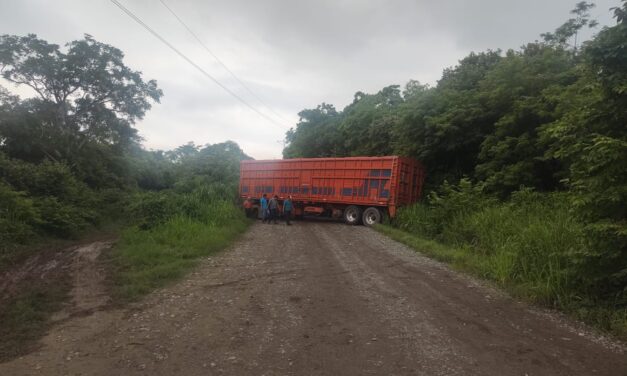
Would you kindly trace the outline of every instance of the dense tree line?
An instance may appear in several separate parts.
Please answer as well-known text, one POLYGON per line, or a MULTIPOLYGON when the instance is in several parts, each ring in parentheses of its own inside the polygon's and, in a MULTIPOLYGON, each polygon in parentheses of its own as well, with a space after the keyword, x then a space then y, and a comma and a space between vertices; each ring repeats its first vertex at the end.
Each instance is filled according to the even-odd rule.
POLYGON ((163 94, 154 80, 145 81, 140 73, 124 65, 122 51, 86 35, 84 39, 69 43, 63 48, 30 35, 25 36, 1 35, 0 40, 0 71, 3 78, 18 86, 30 87, 36 96, 22 99, 0 86, 0 261, 11 259, 16 247, 38 237, 71 237, 94 225, 128 215, 125 210, 133 207, 132 201, 141 201, 136 192, 167 190, 186 192, 217 182, 233 185, 237 180, 240 160, 247 157, 236 143, 230 142, 211 145, 197 146, 191 143, 170 151, 146 151, 140 145, 141 139, 134 126, 163 94))
POLYGON ((589 17, 590 3, 580 2, 572 12, 574 16, 553 32, 542 34, 542 39, 508 51, 492 50, 470 54, 453 67, 446 69, 434 87, 410 80, 405 86, 391 85, 374 94, 356 93, 353 102, 340 111, 328 103, 301 111, 299 123, 286 134, 285 158, 397 154, 414 157, 423 161, 427 169, 427 190, 437 190, 446 182, 454 184, 465 178, 493 197, 505 199, 522 188, 543 192, 568 191, 573 215, 585 224, 587 246, 571 255, 581 264, 580 274, 593 289, 627 306, 627 1, 622 6, 612 9, 617 24, 603 28, 589 41, 577 46, 577 37, 582 28, 597 26, 589 17))

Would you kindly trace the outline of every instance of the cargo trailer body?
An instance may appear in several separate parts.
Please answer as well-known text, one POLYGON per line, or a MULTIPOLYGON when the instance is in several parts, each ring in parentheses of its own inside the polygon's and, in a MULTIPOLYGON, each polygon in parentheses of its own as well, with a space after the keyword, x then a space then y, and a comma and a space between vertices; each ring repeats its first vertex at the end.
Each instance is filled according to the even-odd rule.
POLYGON ((414 203, 420 198, 424 179, 424 170, 420 162, 409 158, 393 156, 379 157, 307 158, 280 160, 247 160, 241 162, 239 191, 241 199, 248 200, 247 206, 260 215, 259 200, 264 193, 269 197, 277 195, 281 203, 290 194, 293 199, 295 216, 310 214, 344 218, 348 223, 355 224, 363 220, 366 224, 379 221, 383 215, 394 217, 398 207, 414 203), (375 209, 381 214, 378 219, 375 209), (364 217, 370 212, 370 219, 364 217))

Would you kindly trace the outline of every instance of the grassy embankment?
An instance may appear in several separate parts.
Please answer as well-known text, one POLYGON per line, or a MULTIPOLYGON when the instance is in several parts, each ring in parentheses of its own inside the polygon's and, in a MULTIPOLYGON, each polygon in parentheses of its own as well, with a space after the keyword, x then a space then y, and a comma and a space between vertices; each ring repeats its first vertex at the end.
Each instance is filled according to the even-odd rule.
POLYGON ((432 198, 429 202, 404 209, 391 226, 378 226, 379 231, 435 259, 452 264, 456 268, 494 282, 514 295, 541 306, 559 309, 583 321, 623 339, 627 339, 627 309, 610 296, 603 295, 586 276, 582 255, 588 252, 583 225, 571 213, 567 199, 561 194, 546 195, 523 191, 514 195, 511 201, 505 203, 466 192, 459 192, 443 197, 432 198))
POLYGON ((229 188, 221 185, 214 185, 183 194, 163 193, 144 194, 131 209, 138 224, 124 231, 119 242, 109 255, 111 270, 112 296, 115 302, 121 303, 135 300, 155 289, 181 277, 198 263, 199 258, 212 254, 225 248, 248 227, 248 222, 241 211, 233 203, 229 188))

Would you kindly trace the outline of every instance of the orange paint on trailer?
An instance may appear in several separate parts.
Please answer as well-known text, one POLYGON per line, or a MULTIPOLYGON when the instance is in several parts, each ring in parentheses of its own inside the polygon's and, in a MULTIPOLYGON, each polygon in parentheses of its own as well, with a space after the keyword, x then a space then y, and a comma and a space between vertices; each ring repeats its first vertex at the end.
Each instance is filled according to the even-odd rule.
POLYGON ((291 194, 295 207, 295 212, 300 207, 315 207, 333 209, 350 205, 357 205, 361 207, 378 207, 385 210, 391 217, 395 216, 398 207, 411 204, 420 200, 424 178, 424 169, 421 163, 413 159, 395 156, 378 157, 318 158, 306 158, 282 160, 252 160, 242 161, 240 165, 240 180, 239 191, 242 198, 248 197, 259 198, 265 193, 269 196, 278 195, 281 200, 291 194))

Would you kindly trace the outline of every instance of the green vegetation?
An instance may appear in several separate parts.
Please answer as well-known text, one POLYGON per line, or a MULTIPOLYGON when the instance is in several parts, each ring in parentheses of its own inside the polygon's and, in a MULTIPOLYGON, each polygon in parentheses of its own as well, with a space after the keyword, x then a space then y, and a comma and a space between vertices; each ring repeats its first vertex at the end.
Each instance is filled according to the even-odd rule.
POLYGON ((109 215, 117 212, 128 191, 137 187, 135 174, 129 161, 145 153, 138 146, 139 137, 132 126, 137 119, 141 119, 154 101, 158 101, 162 94, 154 81, 143 82, 140 72, 133 71, 124 65, 122 52, 114 47, 98 42, 89 36, 68 44, 66 50, 30 35, 24 37, 1 35, 0 40, 0 66, 3 78, 15 84, 32 88, 36 94, 35 98, 21 99, 0 86, 0 222, 3 226, 0 235, 0 269, 24 257, 29 247, 24 247, 35 238, 70 238, 78 236, 89 227, 111 219, 109 215))
POLYGON ((113 279, 113 296, 118 301, 127 301, 136 299, 171 280, 180 277, 196 263, 199 257, 206 256, 224 248, 238 235, 246 229, 248 223, 241 211, 235 206, 232 187, 220 185, 199 188, 189 193, 153 193, 143 194, 136 200, 132 211, 140 224, 123 232, 121 239, 109 257, 115 272, 113 279))
MULTIPOLYGON (((136 299, 188 270, 201 257, 223 248, 246 228, 247 222, 237 208, 235 195, 240 161, 248 158, 234 142, 198 146, 190 143, 170 151, 146 151, 139 145, 140 138, 133 126, 163 96, 154 80, 144 81, 140 73, 124 65, 122 52, 87 35, 81 40, 70 42, 63 48, 32 36, 0 35, 0 75, 15 85, 32 88, 36 97, 23 99, 11 94, 0 85, 0 273, 11 272, 12 268, 37 252, 53 249, 68 239, 77 239, 100 228, 114 226, 123 230, 120 241, 106 257, 110 265, 113 295, 120 302, 136 299)), ((49 324, 50 313, 60 308, 71 286, 60 279, 62 271, 36 285, 28 275, 20 286, 11 286, 12 293, 0 302, 0 359, 24 352, 49 324)))
POLYGON ((66 164, 48 161, 43 161, 38 164, 30 163, 20 160, 11 160, 0 154, 0 201, 3 205, 0 214, 0 270, 16 262, 31 249, 26 246, 38 237, 74 238, 86 230, 100 224, 110 216, 108 212, 118 208, 125 196, 112 194, 118 190, 101 190, 96 192, 75 176, 66 164))
POLYGON ((536 302, 574 312, 581 318, 617 333, 626 332, 627 283, 627 109, 627 1, 612 10, 617 24, 602 28, 591 40, 577 44, 577 37, 582 28, 598 26, 589 16, 593 4, 580 1, 572 12, 573 16, 553 32, 541 34, 542 39, 508 51, 493 50, 467 55, 457 66, 446 69, 434 87, 415 81, 408 82, 403 90, 397 85, 388 86, 374 94, 356 93, 353 102, 341 111, 326 103, 301 111, 299 123, 286 134, 285 158, 395 154, 414 157, 422 161, 427 169, 425 192, 433 192, 423 203, 401 211, 393 225, 409 233, 400 237, 441 259, 452 262, 510 288, 536 302), (432 240, 446 244, 434 247, 432 240))
POLYGON ((516 294, 538 304, 561 309, 574 314, 579 318, 622 336, 627 336, 627 309, 601 295, 587 277, 586 236, 585 225, 571 214, 569 196, 565 193, 540 194, 529 190, 515 191, 507 202, 501 202, 484 194, 479 186, 474 186, 467 180, 462 180, 458 186, 445 185, 439 194, 432 193, 426 202, 401 209, 392 227, 385 227, 380 230, 402 242, 441 261, 449 262, 459 268, 495 282, 516 294))
POLYGON ((34 249, 30 245, 41 239, 78 237, 87 230, 114 221, 122 221, 129 225, 135 224, 128 210, 143 192, 171 191, 170 197, 179 192, 187 193, 194 189, 205 189, 214 183, 233 184, 237 181, 240 159, 248 158, 234 142, 200 146, 190 143, 171 151, 146 151, 139 146, 140 137, 133 126, 163 94, 154 80, 144 81, 140 72, 134 71, 124 64, 122 52, 114 47, 97 41, 87 34, 84 39, 68 43, 64 49, 33 36, 0 35, 0 70, 3 78, 19 86, 30 87, 37 96, 23 100, 0 86, 0 271, 19 261, 34 249))
MULTIPOLYGON (((353 102, 341 111, 326 103, 300 112, 300 122, 286 134, 285 158, 399 154, 421 159, 428 168, 425 192, 432 192, 421 204, 402 210, 392 226, 384 231, 436 257, 508 287, 517 294, 544 305, 561 308, 603 328, 625 335, 627 302, 627 28, 627 1, 613 11, 617 24, 602 28, 591 40, 576 44, 581 28, 597 26, 589 17, 590 3, 578 2, 571 18, 553 32, 516 50, 472 53, 445 71, 434 87, 410 80, 402 90, 397 84, 386 87, 374 94, 356 93, 353 102)), ((247 226, 233 204, 239 161, 248 158, 234 142, 198 146, 191 143, 170 151, 148 151, 141 148, 135 125, 163 94, 155 82, 124 65, 122 51, 87 36, 62 47, 31 36, 1 35, 0 40, 0 75, 13 84, 31 88, 37 96, 23 100, 0 87, 0 271, 5 271, 32 253, 41 240, 78 238, 91 229, 117 221, 127 228, 110 256, 113 292, 121 301, 131 300, 183 274, 198 258, 221 249, 247 226)), ((33 335, 65 293, 61 285, 39 287, 0 306, 0 317, 16 335, 0 332, 11 343, 33 335)))

